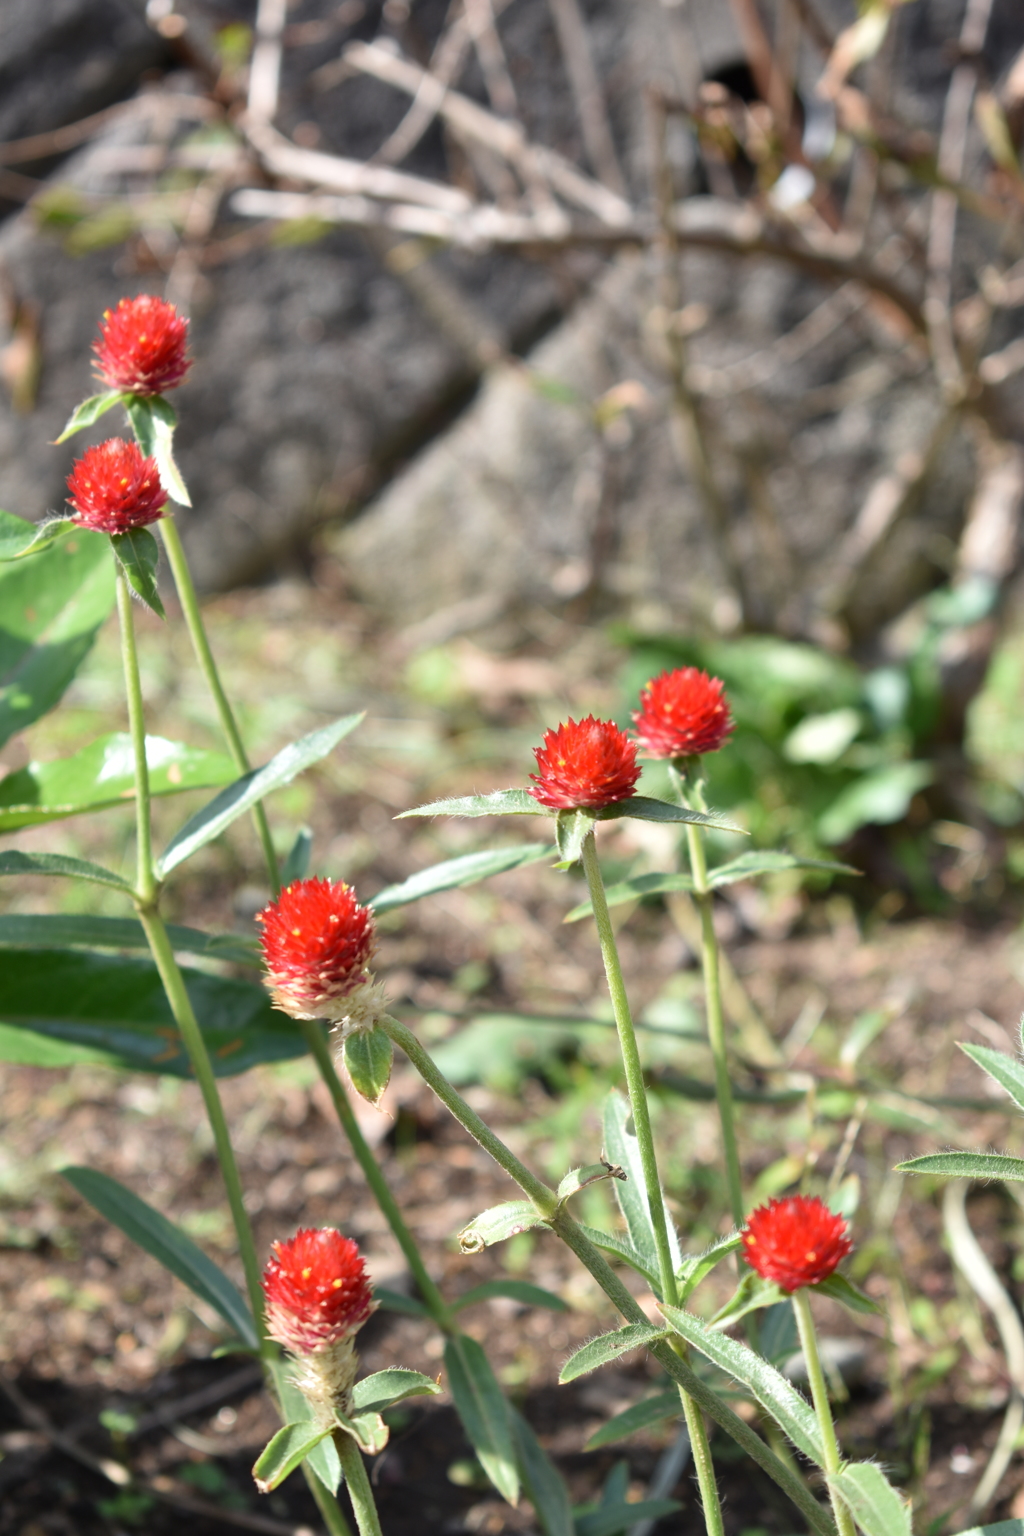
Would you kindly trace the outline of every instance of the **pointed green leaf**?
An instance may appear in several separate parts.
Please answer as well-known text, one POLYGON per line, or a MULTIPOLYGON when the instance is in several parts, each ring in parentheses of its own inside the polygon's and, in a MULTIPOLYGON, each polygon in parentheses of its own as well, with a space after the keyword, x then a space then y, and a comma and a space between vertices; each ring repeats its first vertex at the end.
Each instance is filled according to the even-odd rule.
POLYGON ((765 1279, 748 1269, 742 1275, 733 1295, 711 1320, 713 1325, 718 1328, 734 1323, 751 1312, 774 1306, 785 1299, 785 1294, 775 1282, 765 1279))
POLYGON ((131 894, 132 890, 131 884, 120 876, 93 863, 61 855, 28 854, 13 850, 0 853, 0 875, 38 875, 79 879, 106 886, 131 894))
POLYGON ((344 1043, 345 1064, 354 1088, 362 1097, 375 1106, 379 1104, 380 1100, 390 1081, 393 1058, 393 1044, 386 1032, 378 1026, 370 1030, 360 1030, 348 1036, 344 1043))
POLYGON ((584 1450, 595 1450, 623 1439, 638 1431, 680 1416, 682 1408, 678 1390, 672 1387, 632 1405, 616 1415, 592 1435, 586 1443, 584 1450))
POLYGON ((203 846, 218 836, 235 820, 272 791, 290 782, 301 772, 330 753, 336 745, 364 719, 362 713, 346 716, 286 746, 267 764, 240 777, 186 823, 171 841, 158 863, 158 875, 161 879, 203 846))
MULTIPOLYGON (((294 1362, 285 1357, 276 1356, 268 1362, 282 1416, 286 1422, 301 1422, 308 1418, 309 1406, 293 1380, 294 1362)), ((332 1493, 336 1493, 342 1478, 340 1459, 332 1437, 328 1435, 307 1454, 309 1464, 322 1484, 332 1493)))
POLYGON ((212 1307, 235 1331, 246 1345, 256 1348, 259 1342, 253 1319, 243 1298, 224 1274, 186 1234, 134 1193, 106 1174, 83 1167, 69 1166, 60 1170, 61 1174, 96 1210, 212 1307))
POLYGON ((387 887, 370 899, 368 904, 379 914, 439 892, 476 883, 490 877, 552 856, 556 850, 548 843, 528 843, 505 848, 478 852, 447 860, 420 871, 399 884, 387 887))
POLYGON ((620 1502, 605 1504, 587 1514, 576 1517, 576 1536, 616 1536, 631 1529, 642 1522, 658 1520, 682 1507, 679 1501, 671 1499, 646 1499, 633 1502, 620 1502))
POLYGON ((525 1418, 511 1405, 509 1411, 516 1453, 516 1461, 523 1484, 545 1536, 576 1536, 570 1500, 565 1482, 525 1418))
POLYGON ((1004 1154, 987 1153, 983 1154, 966 1151, 956 1151, 947 1153, 929 1154, 908 1160, 895 1166, 895 1171, 919 1174, 936 1174, 954 1178, 995 1179, 1018 1182, 1024 1180, 1024 1160, 1004 1154))
POLYGON ((260 1493, 270 1493, 304 1462, 310 1454, 332 1431, 332 1426, 323 1427, 309 1420, 288 1423, 274 1435, 252 1468, 252 1475, 260 1493))
POLYGON ((374 1298, 382 1310, 395 1312, 400 1314, 419 1317, 429 1317, 429 1311, 423 1303, 416 1299, 382 1286, 374 1286, 374 1298))
POLYGON ((879 1467, 871 1463, 858 1463, 845 1466, 836 1474, 828 1477, 827 1481, 831 1492, 837 1493, 850 1512, 865 1536, 912 1536, 912 1530, 910 1506, 889 1482, 879 1467))
POLYGON ((312 831, 307 827, 300 829, 281 869, 281 884, 282 888, 297 880, 303 879, 308 875, 312 845, 312 831))
POLYGON ((826 1279, 809 1288, 839 1302, 854 1312, 865 1314, 878 1314, 882 1309, 868 1296, 844 1276, 837 1271, 826 1279))
POLYGON ((631 1352, 666 1337, 669 1330, 665 1326, 646 1322, 635 1322, 592 1340, 573 1353, 565 1362, 559 1374, 559 1384, 565 1384, 631 1352))
MULTIPOLYGON (((70 757, 45 763, 34 762, 0 780, 0 833, 125 803, 135 798, 134 754, 130 735, 117 733, 100 738, 70 757)), ((156 737, 146 737, 146 751, 151 795, 170 795, 190 789, 215 787, 231 780, 237 771, 228 755, 156 737)))
POLYGON ((111 390, 87 398, 76 406, 60 436, 55 441, 55 445, 59 445, 78 432, 94 424, 108 411, 122 400, 122 393, 118 390, 111 390))
POLYGON ((580 1228, 589 1241, 604 1252, 625 1263, 648 1281, 651 1289, 656 1292, 659 1285, 657 1262, 655 1256, 639 1253, 630 1242, 615 1234, 611 1234, 581 1223, 580 1228))
POLYGON ((557 846, 559 857, 558 869, 568 869, 579 862, 582 857, 583 843, 595 824, 595 814, 589 811, 579 809, 558 811, 555 825, 557 846))
MULTIPOLYGON (((693 879, 689 874, 661 873, 648 873, 614 884, 606 888, 606 898, 609 908, 650 895, 682 891, 693 892, 693 879)), ((588 899, 570 910, 563 920, 566 923, 574 922, 592 914, 592 904, 588 899)))
MULTIPOLYGON (((105 917, 87 914, 0 913, 0 946, 20 949, 49 948, 74 948, 126 950, 149 950, 144 928, 137 919, 105 917)), ((240 935, 205 934, 200 930, 169 924, 166 931, 175 952, 197 954, 209 959, 253 966, 258 963, 258 948, 255 942, 240 935)))
POLYGON ((0 744, 39 718, 57 703, 92 645, 99 627, 112 609, 115 596, 114 567, 106 535, 74 528, 71 533, 28 558, 0 567, 0 719, 0 744))
POLYGON ((173 456, 173 434, 178 421, 173 408, 162 396, 141 397, 134 395, 125 395, 124 405, 140 448, 144 455, 155 459, 162 484, 172 498, 182 505, 191 506, 190 498, 173 456))
POLYGON ((37 523, 25 520, 0 510, 0 562, 7 562, 40 552, 68 532, 74 525, 71 517, 49 517, 37 523))
POLYGON ((796 868, 821 871, 836 874, 858 875, 860 871, 844 863, 807 858, 776 850, 757 850, 745 853, 727 863, 708 871, 708 880, 710 887, 715 888, 763 874, 796 868))
MULTIPOLYGON (((637 1138, 630 1128, 631 1114, 628 1102, 621 1094, 613 1091, 606 1100, 604 1114, 604 1152, 609 1161, 622 1168, 628 1178, 613 1181, 614 1194, 626 1223, 632 1245, 657 1270, 655 1239, 637 1138)), ((673 1220, 666 1204, 665 1213, 672 1264, 675 1271, 682 1263, 682 1254, 673 1220)), ((654 1292, 660 1294, 660 1285, 654 1292)))
POLYGON ((483 1212, 457 1234, 460 1249, 464 1253, 479 1253, 486 1247, 543 1224, 543 1220, 530 1201, 518 1200, 502 1203, 483 1212))
POLYGON ((509 1503, 516 1504, 520 1482, 516 1464, 508 1406, 483 1349, 475 1340, 463 1335, 454 1335, 446 1341, 444 1357, 454 1403, 469 1440, 491 1482, 509 1503))
POLYGON ((557 1191, 558 1204, 563 1204, 582 1189, 596 1182, 601 1182, 611 1178, 625 1179, 627 1176, 623 1170, 610 1163, 602 1162, 570 1170, 560 1181, 557 1191))
POLYGON ((976 1526, 958 1533, 957 1536, 1024 1536, 1024 1519, 1011 1519, 980 1526, 976 1526))
POLYGON ((701 1253, 696 1255, 685 1255, 677 1270, 677 1279, 680 1289, 679 1303, 684 1302, 704 1277, 725 1257, 740 1247, 740 1236, 734 1232, 717 1240, 701 1253))
POLYGON ((538 803, 526 790, 518 789, 497 790, 488 794, 439 800, 402 812, 396 820, 416 816, 432 816, 443 815, 475 818, 496 815, 527 815, 550 816, 552 812, 538 803))
POLYGON ((983 1046, 960 1042, 960 1049, 1006 1091, 1019 1109, 1024 1110, 1024 1065, 1008 1055, 983 1046))
POLYGON ((111 546, 132 591, 157 617, 164 619, 166 615, 159 594, 156 573, 159 557, 159 546, 149 529, 144 527, 130 530, 122 534, 112 534, 110 538, 111 546))
POLYGON ((397 1402, 414 1395, 437 1395, 442 1390, 435 1380, 419 1372, 398 1368, 391 1368, 377 1372, 358 1381, 352 1389, 351 1400, 353 1409, 361 1413, 380 1413, 397 1402))
POLYGON ((717 811, 697 812, 670 802, 639 795, 635 795, 627 799, 602 808, 593 813, 601 821, 629 818, 662 823, 678 823, 693 824, 746 834, 746 830, 717 811))
POLYGON ((784 1376, 746 1345, 723 1334, 689 1312, 661 1303, 660 1309, 674 1331, 747 1389, 776 1422, 797 1448, 819 1465, 823 1465, 825 1452, 813 1409, 784 1376))
POLYGON ((511 1278, 498 1278, 473 1287, 453 1302, 450 1309, 454 1312, 490 1299, 500 1297, 512 1299, 526 1306, 544 1308, 555 1311, 568 1311, 568 1306, 560 1297, 550 1291, 528 1282, 511 1278))
POLYGON ((368 1455, 378 1455, 386 1446, 391 1432, 379 1412, 367 1411, 359 1414, 348 1416, 337 1412, 337 1423, 350 1434, 362 1451, 368 1455))

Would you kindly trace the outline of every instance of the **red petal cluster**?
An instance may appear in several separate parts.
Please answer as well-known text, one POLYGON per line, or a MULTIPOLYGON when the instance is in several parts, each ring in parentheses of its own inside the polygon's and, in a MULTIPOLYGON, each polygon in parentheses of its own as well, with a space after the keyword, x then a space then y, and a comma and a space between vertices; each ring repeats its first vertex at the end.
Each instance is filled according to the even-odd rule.
POLYGON ((136 444, 113 438, 87 450, 81 459, 76 462, 66 483, 71 494, 68 499, 75 510, 73 521, 80 526, 112 534, 119 534, 151 524, 160 518, 169 497, 161 483, 155 460, 144 457, 136 444))
POLYGON ((272 1243, 272 1255, 262 1275, 269 1335, 298 1356, 320 1352, 342 1341, 364 1324, 373 1309, 372 1285, 356 1243, 333 1228, 300 1229, 290 1241, 272 1243))
POLYGON ((293 882, 255 918, 262 925, 261 944, 276 1007, 296 1018, 319 1018, 330 1012, 331 1004, 343 998, 368 979, 366 969, 376 947, 373 913, 358 903, 354 890, 344 883, 314 877, 293 882))
POLYGON ((542 747, 534 749, 539 773, 529 775, 536 787, 528 791, 540 804, 555 810, 580 808, 597 809, 632 797, 641 771, 636 761, 636 746, 614 723, 589 716, 578 723, 570 719, 556 729, 545 732, 542 747))
POLYGON ((645 751, 653 757, 667 759, 702 755, 720 749, 733 728, 728 706, 723 696, 723 682, 694 667, 684 667, 663 673, 648 682, 640 696, 641 709, 633 714, 637 735, 645 751))
POLYGON ((100 325, 100 340, 93 344, 97 371, 109 388, 142 396, 157 395, 182 383, 192 363, 186 356, 188 321, 177 313, 174 305, 154 295, 143 294, 131 299, 122 299, 114 310, 106 310, 100 325))
POLYGON ((741 1239, 747 1263, 762 1277, 775 1282, 788 1293, 824 1281, 853 1249, 845 1218, 832 1212, 820 1198, 797 1195, 770 1202, 751 1213, 741 1239))

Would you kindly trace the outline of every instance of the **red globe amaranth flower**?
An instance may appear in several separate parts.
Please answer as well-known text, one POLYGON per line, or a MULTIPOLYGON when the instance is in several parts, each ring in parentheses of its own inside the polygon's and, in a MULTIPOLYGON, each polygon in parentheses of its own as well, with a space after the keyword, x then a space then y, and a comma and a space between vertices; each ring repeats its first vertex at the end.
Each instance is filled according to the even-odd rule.
POLYGON ((72 520, 79 526, 118 535, 160 520, 169 495, 161 484, 155 459, 144 457, 136 444, 113 438, 91 448, 75 463, 66 483, 71 494, 68 500, 76 510, 72 520))
POLYGON ((326 1351, 349 1337, 368 1319, 374 1307, 371 1282, 356 1243, 333 1228, 300 1229, 290 1241, 272 1243, 272 1255, 262 1275, 268 1333, 292 1353, 302 1356, 326 1351))
POLYGON ((746 1261, 761 1277, 775 1282, 787 1292, 819 1283, 832 1274, 841 1260, 853 1250, 846 1219, 832 1212, 820 1198, 798 1195, 779 1200, 773 1199, 750 1214, 741 1238, 746 1261))
POLYGON ((315 878, 294 881, 255 918, 262 925, 261 944, 275 1006, 295 1018, 337 1018, 342 1001, 369 979, 366 968, 377 948, 372 911, 359 905, 353 888, 343 883, 315 878))
POLYGON ((96 370, 109 388, 142 396, 157 395, 182 383, 192 363, 186 356, 188 320, 177 313, 174 305, 154 295, 143 294, 133 298, 123 298, 114 310, 106 310, 100 325, 101 339, 92 345, 97 359, 96 370))
POLYGON ((578 723, 570 719, 556 729, 545 732, 542 747, 533 749, 540 773, 529 775, 536 787, 527 791, 541 804, 552 809, 597 809, 633 797, 641 769, 636 761, 636 746, 614 723, 589 716, 578 723))
POLYGON ((694 667, 684 667, 663 673, 648 682, 640 695, 641 709, 632 715, 640 742, 645 751, 653 757, 667 759, 702 755, 717 750, 723 745, 733 728, 728 706, 723 696, 723 682, 694 667))

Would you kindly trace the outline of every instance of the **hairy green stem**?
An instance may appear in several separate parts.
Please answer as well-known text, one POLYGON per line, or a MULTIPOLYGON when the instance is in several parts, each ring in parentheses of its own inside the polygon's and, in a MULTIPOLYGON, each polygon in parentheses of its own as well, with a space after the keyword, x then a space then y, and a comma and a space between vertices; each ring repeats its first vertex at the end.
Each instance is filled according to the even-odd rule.
POLYGON ((145 720, 133 613, 127 578, 115 556, 117 602, 130 732, 134 756, 137 845, 136 895, 141 902, 153 902, 158 894, 152 856, 151 803, 146 747, 145 720))
POLYGON ((343 1431, 337 1431, 334 1437, 357 1524, 359 1536, 382 1536, 381 1529, 373 1495, 360 1450, 351 1436, 343 1431))
POLYGON ((334 1494, 322 1484, 307 1462, 303 1462, 302 1469, 308 1488, 315 1502, 330 1536, 352 1536, 351 1528, 334 1494))
MULTIPOLYGON (((215 705, 222 732, 240 775, 250 771, 250 762, 230 703, 224 689, 209 641, 187 559, 176 524, 172 516, 166 514, 158 524, 175 583, 185 621, 197 660, 215 705)), ((274 898, 280 892, 280 871, 265 809, 261 801, 253 807, 252 815, 265 859, 274 898)))
POLYGON ((433 1319, 445 1333, 451 1330, 450 1314, 440 1291, 426 1269, 421 1254, 379 1166, 362 1133, 345 1089, 335 1068, 323 1027, 318 1021, 301 1021, 303 1034, 329 1091, 341 1125, 377 1203, 404 1255, 423 1299, 433 1319))
MULTIPOLYGON (((840 1471, 842 1462, 836 1434, 807 1291, 801 1288, 793 1292, 791 1297, 814 1406, 824 1448, 824 1469, 827 1476, 833 1476, 840 1471)), ((856 1536, 856 1529, 852 1516, 838 1495, 830 1490, 831 1501, 839 1536, 856 1536)))

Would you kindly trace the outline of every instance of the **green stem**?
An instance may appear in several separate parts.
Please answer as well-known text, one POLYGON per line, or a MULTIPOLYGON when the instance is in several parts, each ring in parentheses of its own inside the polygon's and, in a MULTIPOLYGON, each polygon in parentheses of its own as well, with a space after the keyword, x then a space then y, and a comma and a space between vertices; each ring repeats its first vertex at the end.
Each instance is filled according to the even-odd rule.
POLYGON ((690 1393, 677 1383, 679 1394, 690 1439, 691 1451, 700 1491, 707 1536, 724 1536, 724 1524, 712 1457, 702 1411, 690 1393))
MULTIPOLYGON (((830 1478, 840 1471, 842 1462, 836 1434, 807 1291, 802 1288, 793 1292, 791 1297, 816 1414, 824 1448, 824 1470, 830 1478)), ((857 1536, 853 1518, 837 1494, 829 1490, 839 1536, 857 1536)))
POLYGON ((150 903, 156 900, 157 884, 153 866, 151 820, 151 804, 146 745, 144 709, 131 598, 126 576, 120 564, 115 557, 117 602, 130 731, 134 755, 137 844, 137 870, 136 893, 140 901, 150 903))
POLYGON ((642 1067, 596 849, 595 833, 592 827, 583 841, 582 862, 587 881, 619 1039, 632 1115, 644 1177, 658 1261, 663 1300, 670 1304, 676 1304, 678 1295, 661 1184, 659 1178, 642 1067))
POLYGON ((302 1469, 307 1485, 327 1528, 329 1536, 352 1536, 351 1529, 335 1496, 321 1482, 307 1462, 303 1462, 302 1469))
MULTIPOLYGON (((221 728, 231 755, 240 774, 250 771, 250 762, 229 701, 223 687, 209 641, 187 559, 173 516, 165 515, 158 524, 196 657, 216 707, 221 728)), ((265 859, 274 898, 280 892, 280 869, 263 803, 257 803, 253 808, 253 818, 265 859)))
POLYGON ((345 1089, 338 1076, 322 1025, 316 1021, 301 1021, 303 1034, 329 1091, 341 1125, 371 1190, 405 1257, 421 1295, 433 1319, 445 1333, 451 1330, 450 1316, 441 1292, 426 1270, 421 1254, 378 1164, 362 1133, 345 1089))
POLYGON ((381 1529, 373 1495, 360 1450, 351 1436, 343 1431, 337 1431, 334 1437, 357 1524, 359 1536, 382 1536, 381 1529))

